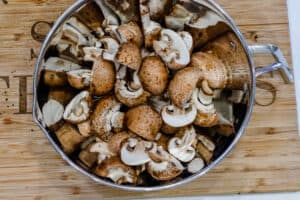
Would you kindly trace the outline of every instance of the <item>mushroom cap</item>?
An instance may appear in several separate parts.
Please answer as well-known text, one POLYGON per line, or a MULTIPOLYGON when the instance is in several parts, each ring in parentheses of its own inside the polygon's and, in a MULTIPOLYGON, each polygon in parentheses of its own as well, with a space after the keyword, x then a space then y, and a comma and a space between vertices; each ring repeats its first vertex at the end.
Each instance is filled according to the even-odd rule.
POLYGON ((157 146, 162 146, 164 150, 166 150, 167 152, 168 148, 168 142, 170 138, 164 134, 160 133, 156 136, 159 136, 156 138, 157 144, 157 146))
POLYGON ((182 164, 176 158, 171 155, 160 146, 156 148, 156 151, 153 151, 149 153, 150 156, 152 160, 151 161, 147 163, 146 167, 149 174, 155 179, 161 181, 165 181, 170 180, 178 176, 183 172, 184 168, 182 164))
POLYGON ((97 95, 98 96, 104 95, 110 92, 114 88, 115 78, 116 74, 114 65, 112 62, 105 60, 101 57, 98 57, 93 66, 91 82, 90 90, 93 95, 97 95))
POLYGON ((140 89, 135 90, 129 86, 127 82, 124 80, 117 80, 115 86, 115 95, 118 100, 125 105, 129 107, 132 107, 137 106, 146 103, 147 100, 150 95, 150 93, 146 91, 143 90, 143 88, 138 88, 140 89))
POLYGON ((163 29, 160 34, 161 35, 160 40, 155 40, 153 43, 153 47, 155 51, 164 61, 170 69, 176 70, 181 69, 186 66, 190 63, 190 48, 189 50, 186 43, 178 33, 170 29, 163 29))
POLYGON ((79 154, 79 156, 78 156, 81 162, 86 166, 90 168, 91 168, 97 163, 97 159, 98 159, 97 153, 92 153, 87 150, 82 150, 79 154))
POLYGON ((137 179, 137 177, 135 171, 132 167, 123 164, 119 157, 112 157, 108 159, 107 159, 101 163, 101 164, 96 167, 95 172, 98 176, 109 178, 113 181, 118 184, 129 183, 136 183, 137 179))
POLYGON ((116 61, 120 64, 124 65, 134 70, 138 71, 142 63, 142 59, 141 52, 139 47, 136 43, 130 42, 126 43, 123 43, 120 47, 118 52, 116 56, 116 61))
POLYGON ((183 127, 185 126, 193 123, 195 119, 197 114, 197 110, 194 104, 187 104, 187 105, 184 109, 180 109, 172 105, 166 106, 163 109, 161 113, 163 121, 168 125, 175 128, 183 127))
POLYGON ((202 89, 195 89, 192 96, 192 102, 193 102, 197 109, 197 114, 194 124, 201 127, 210 127, 214 126, 218 124, 218 119, 219 119, 214 106, 213 101, 213 96, 211 95, 207 95, 203 93, 202 89))
POLYGON ((221 89, 226 87, 228 80, 228 72, 227 68, 218 57, 217 57, 211 53, 207 52, 197 52, 192 55, 190 66, 193 67, 198 68, 201 72, 202 75, 202 79, 207 80, 209 87, 213 89, 221 89))
POLYGON ((152 143, 137 139, 138 138, 130 138, 125 142, 124 142, 121 148, 120 155, 122 162, 129 166, 139 166, 144 164, 150 161, 150 156, 149 158, 148 151, 152 148, 154 147, 152 143))
POLYGON ((51 127, 58 123, 58 122, 62 120, 64 111, 64 109, 63 105, 59 102, 55 100, 50 99, 47 103, 45 103, 42 109, 43 118, 45 123, 48 126, 46 127, 51 127))
POLYGON ((71 125, 67 123, 65 123, 62 127, 55 132, 56 135, 65 153, 70 154, 76 150, 84 140, 85 138, 71 125))
POLYGON ((170 82, 168 90, 169 94, 171 100, 174 105, 180 108, 184 108, 184 107, 188 102, 191 98, 193 92, 201 76, 201 74, 200 70, 195 67, 187 67, 177 72, 173 78, 170 82))
POLYGON ((61 88, 51 88, 48 95, 48 99, 52 99, 57 101, 61 103, 61 104, 65 106, 66 105, 73 99, 76 94, 76 90, 75 92, 74 89, 70 87, 65 87, 61 88))
POLYGON ((108 143, 110 150, 116 154, 119 154, 121 149, 122 143, 126 140, 132 136, 133 135, 125 131, 122 132, 120 132, 113 135, 108 142, 108 143))
POLYGON ((146 57, 143 61, 142 67, 141 68, 139 72, 139 77, 143 86, 144 89, 148 91, 154 95, 161 95, 166 88, 168 83, 168 71, 166 68, 164 63, 159 57, 155 56, 149 56, 151 57, 146 57))
POLYGON ((67 72, 68 81, 71 86, 75 88, 80 90, 85 88, 89 86, 90 86, 91 78, 91 70, 85 69, 81 69, 79 70, 75 70, 67 72))
POLYGON ((65 111, 63 115, 63 118, 67 121, 71 123, 76 124, 80 123, 88 119, 90 115, 91 99, 90 95, 88 91, 82 91, 72 99, 70 103, 66 106, 65 111))
POLYGON ((123 25, 119 26, 117 30, 119 34, 122 41, 123 42, 131 42, 135 43, 140 47, 142 46, 144 41, 143 40, 143 36, 142 31, 139 26, 136 22, 130 22, 126 24, 121 24, 123 25))
POLYGON ((68 82, 67 79, 66 73, 64 72, 59 72, 55 71, 45 70, 44 73, 43 78, 45 85, 49 86, 50 87, 57 87, 66 86, 68 82))
POLYGON ((182 138, 174 137, 169 141, 168 146, 168 150, 170 154, 171 154, 179 160, 183 162, 189 162, 195 157, 196 153, 195 149, 192 146, 196 138, 196 133, 194 128, 192 127, 194 126, 189 126, 191 127, 184 128, 184 136, 183 134, 182 138))
POLYGON ((146 105, 142 105, 137 107, 136 107, 129 110, 126 114, 125 118, 128 129, 134 133, 152 142, 155 138, 160 129, 162 124, 162 120, 160 115, 151 108, 150 106, 146 105))
POLYGON ((118 112, 121 108, 121 104, 117 102, 115 98, 112 96, 108 96, 101 99, 100 99, 96 106, 96 107, 91 117, 91 124, 92 130, 96 132, 99 136, 101 136, 112 131, 113 127, 112 122, 115 120, 112 120, 113 118, 114 113, 118 112))

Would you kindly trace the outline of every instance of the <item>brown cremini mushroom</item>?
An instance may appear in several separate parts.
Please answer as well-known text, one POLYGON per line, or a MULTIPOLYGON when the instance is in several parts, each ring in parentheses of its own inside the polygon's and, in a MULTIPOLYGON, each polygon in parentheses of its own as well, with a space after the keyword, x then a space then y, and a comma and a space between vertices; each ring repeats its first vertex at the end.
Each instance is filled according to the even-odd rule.
POLYGON ((148 91, 154 95, 161 95, 166 88, 168 83, 168 71, 166 68, 164 63, 159 57, 155 56, 149 56, 151 57, 146 57, 143 61, 142 66, 139 72, 139 77, 144 89, 148 91))
POLYGON ((67 72, 67 76, 69 84, 74 88, 78 89, 80 90, 90 86, 91 78, 91 70, 85 69, 81 69, 79 70, 75 70, 67 72))
POLYGON ((73 99, 76 94, 76 92, 73 88, 69 87, 64 87, 62 88, 51 88, 48 95, 48 99, 52 99, 57 101, 61 103, 61 104, 65 106, 66 105, 73 99))
POLYGON ((129 138, 133 136, 134 135, 125 131, 122 132, 120 132, 113 135, 108 142, 108 143, 110 150, 116 154, 119 154, 120 152, 122 143, 129 138))
POLYGON ((169 85, 168 90, 170 98, 173 104, 179 108, 183 108, 188 102, 191 98, 193 92, 201 76, 201 72, 198 68, 194 67, 187 67, 177 72, 174 76, 169 85))
POLYGON ((99 96, 104 95, 110 92, 114 88, 115 78, 116 74, 114 65, 112 62, 105 60, 101 57, 98 57, 96 61, 94 63, 92 73, 90 90, 93 95, 95 95, 99 96))
POLYGON ((213 141, 211 140, 206 136, 202 135, 198 135, 197 138, 199 142, 198 142, 196 150, 205 161, 207 165, 208 164, 210 163, 213 156, 213 153, 215 149, 215 145, 213 141))
POLYGON ((118 26, 117 32, 118 32, 123 43, 130 42, 135 43, 140 47, 142 46, 144 41, 143 40, 143 35, 141 30, 138 24, 134 22, 130 22, 126 24, 122 24, 119 28, 118 26))
POLYGON ((158 133, 160 128, 161 128, 162 122, 161 116, 150 107, 150 106, 146 105, 142 105, 137 107, 136 107, 129 110, 126 114, 125 118, 128 129, 134 133, 148 140, 153 141, 158 133))
POLYGON ((178 128, 174 127, 171 126, 165 123, 164 122, 161 128, 161 130, 164 134, 171 135, 175 134, 178 130, 178 128))
POLYGON ((78 124, 77 125, 78 131, 79 129, 80 134, 86 137, 90 136, 92 132, 91 131, 91 127, 90 120, 88 120, 83 122, 82 122, 78 124))
POLYGON ((128 67, 134 70, 138 71, 142 63, 142 61, 141 52, 139 46, 135 43, 131 42, 129 43, 123 43, 120 47, 118 52, 116 56, 116 61, 120 64, 128 67))
POLYGON ((71 125, 67 123, 65 123, 62 127, 55 132, 56 135, 65 153, 70 154, 76 150, 84 140, 85 138, 71 125))

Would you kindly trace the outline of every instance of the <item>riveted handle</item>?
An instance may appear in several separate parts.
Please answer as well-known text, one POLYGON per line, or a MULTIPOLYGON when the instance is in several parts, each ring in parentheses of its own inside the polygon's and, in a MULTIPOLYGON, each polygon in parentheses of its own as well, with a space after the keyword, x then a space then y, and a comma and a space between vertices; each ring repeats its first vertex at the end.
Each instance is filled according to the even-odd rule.
POLYGON ((261 45, 257 45, 249 46, 250 49, 253 55, 258 54, 272 54, 276 62, 272 64, 262 68, 256 70, 255 74, 256 78, 263 74, 266 73, 278 70, 280 71, 281 75, 284 80, 286 84, 293 83, 294 81, 293 73, 289 67, 287 62, 281 51, 277 46, 270 44, 265 44, 261 45))

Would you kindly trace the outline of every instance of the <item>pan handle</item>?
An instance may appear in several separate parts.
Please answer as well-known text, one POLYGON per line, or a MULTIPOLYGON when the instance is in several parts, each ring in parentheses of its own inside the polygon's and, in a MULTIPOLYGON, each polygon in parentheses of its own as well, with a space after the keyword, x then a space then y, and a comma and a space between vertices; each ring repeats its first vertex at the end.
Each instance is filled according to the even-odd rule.
POLYGON ((293 74, 291 70, 288 65, 288 64, 281 51, 280 48, 274 45, 270 44, 264 44, 260 45, 257 45, 249 46, 250 52, 251 50, 252 55, 259 54, 272 54, 276 61, 277 62, 262 68, 256 70, 255 74, 256 78, 262 75, 262 74, 278 70, 280 71, 281 75, 284 80, 286 84, 293 83, 294 83, 294 79, 293 74))

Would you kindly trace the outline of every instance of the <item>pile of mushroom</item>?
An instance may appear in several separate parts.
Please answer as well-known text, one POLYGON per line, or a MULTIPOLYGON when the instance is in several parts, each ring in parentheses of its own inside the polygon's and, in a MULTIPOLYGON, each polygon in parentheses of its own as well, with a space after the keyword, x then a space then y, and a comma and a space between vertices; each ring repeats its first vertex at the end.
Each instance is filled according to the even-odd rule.
POLYGON ((233 34, 229 32, 224 34, 224 30, 200 38, 202 33, 210 32, 223 23, 220 17, 207 10, 204 14, 199 16, 180 4, 172 1, 144 0, 137 1, 127 0, 117 1, 111 0, 97 1, 88 4, 94 13, 98 10, 102 13, 91 14, 93 22, 89 21, 83 16, 72 16, 60 29, 52 43, 55 52, 45 59, 42 83, 49 88, 48 100, 42 105, 42 112, 45 125, 56 137, 65 153, 77 157, 80 164, 97 175, 119 184, 143 185, 147 180, 143 179, 146 174, 156 181, 170 181, 182 175, 187 176, 199 172, 213 161, 217 142, 213 132, 222 137, 234 136, 236 121, 233 110, 233 105, 244 104, 247 85, 247 75, 242 48, 233 34), (231 91, 232 95, 223 95, 224 90, 231 91))

